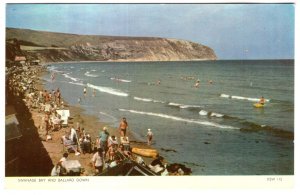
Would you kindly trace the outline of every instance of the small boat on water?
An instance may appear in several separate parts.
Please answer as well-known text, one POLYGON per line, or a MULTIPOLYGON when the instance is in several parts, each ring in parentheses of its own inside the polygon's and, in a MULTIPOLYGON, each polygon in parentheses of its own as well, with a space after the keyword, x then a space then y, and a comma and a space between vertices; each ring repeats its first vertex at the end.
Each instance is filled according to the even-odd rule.
POLYGON ((265 105, 260 103, 256 103, 252 105, 256 108, 263 108, 264 106, 265 105))

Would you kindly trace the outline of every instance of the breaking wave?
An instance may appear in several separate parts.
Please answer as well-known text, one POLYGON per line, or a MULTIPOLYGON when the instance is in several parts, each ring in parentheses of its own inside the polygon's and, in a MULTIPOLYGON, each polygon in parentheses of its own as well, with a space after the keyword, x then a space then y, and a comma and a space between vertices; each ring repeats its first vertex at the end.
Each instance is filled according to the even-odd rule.
POLYGON ((173 106, 178 107, 183 109, 188 108, 202 108, 202 106, 196 105, 188 105, 176 103, 171 102, 167 104, 170 106, 173 106))
POLYGON ((135 100, 140 101, 148 102, 161 103, 166 103, 164 102, 159 100, 155 100, 150 98, 146 98, 134 97, 135 100))
POLYGON ((180 121, 184 122, 197 124, 206 126, 210 126, 219 128, 224 129, 240 129, 232 126, 222 125, 217 123, 206 121, 201 121, 192 119, 188 119, 175 116, 169 115, 164 114, 160 113, 146 112, 133 110, 121 109, 119 109, 120 111, 133 113, 136 114, 146 115, 150 116, 154 116, 162 118, 170 119, 171 120, 180 121))
MULTIPOLYGON (((246 97, 240 96, 233 96, 225 94, 221 94, 220 97, 224 98, 235 99, 241 100, 245 100, 253 102, 257 102, 261 99, 257 98, 246 97)), ((265 99, 266 102, 268 102, 271 100, 269 99, 265 99)))
POLYGON ((89 83, 87 83, 87 86, 94 89, 98 90, 98 91, 114 95, 118 96, 127 97, 128 95, 128 94, 120 90, 108 87, 99 86, 93 85, 89 83))
POLYGON ((98 75, 94 74, 90 74, 90 72, 88 70, 84 75, 88 77, 100 77, 98 75))
POLYGON ((83 83, 80 83, 72 82, 68 82, 68 83, 81 86, 87 86, 83 83))
POLYGON ((204 116, 208 116, 213 117, 222 118, 225 116, 222 114, 213 112, 209 112, 204 110, 200 110, 199 113, 199 115, 204 116))
POLYGON ((61 75, 65 76, 64 77, 76 82, 76 81, 80 81, 80 79, 69 76, 69 73, 65 73, 61 75))
POLYGON ((125 82, 128 83, 133 81, 130 80, 121 79, 113 77, 112 77, 109 79, 114 80, 120 82, 125 82))

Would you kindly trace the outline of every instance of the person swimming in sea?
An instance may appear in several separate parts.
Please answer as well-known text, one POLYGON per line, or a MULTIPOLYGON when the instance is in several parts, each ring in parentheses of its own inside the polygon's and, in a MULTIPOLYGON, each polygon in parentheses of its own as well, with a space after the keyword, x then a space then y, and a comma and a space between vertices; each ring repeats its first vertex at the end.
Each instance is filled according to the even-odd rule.
POLYGON ((265 98, 262 96, 259 101, 258 103, 262 105, 266 104, 265 103, 265 98))
POLYGON ((200 80, 198 79, 194 85, 194 87, 199 88, 200 86, 200 80))
POLYGON ((86 96, 87 92, 87 88, 85 86, 83 92, 84 96, 86 96))

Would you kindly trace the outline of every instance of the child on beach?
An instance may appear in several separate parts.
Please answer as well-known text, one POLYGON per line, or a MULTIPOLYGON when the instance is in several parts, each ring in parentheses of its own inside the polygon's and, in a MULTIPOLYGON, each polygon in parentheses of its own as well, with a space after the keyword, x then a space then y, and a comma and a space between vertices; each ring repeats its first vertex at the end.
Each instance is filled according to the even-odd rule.
POLYGON ((147 138, 147 142, 149 146, 150 145, 152 144, 153 133, 150 128, 149 130, 148 128, 147 136, 146 134, 147 138))
POLYGON ((112 161, 113 159, 114 161, 114 156, 118 148, 118 142, 115 136, 113 135, 114 136, 110 136, 108 139, 108 159, 112 161))
POLYGON ((126 136, 122 137, 120 137, 120 143, 124 146, 124 150, 127 151, 131 150, 130 149, 130 142, 128 137, 126 136))

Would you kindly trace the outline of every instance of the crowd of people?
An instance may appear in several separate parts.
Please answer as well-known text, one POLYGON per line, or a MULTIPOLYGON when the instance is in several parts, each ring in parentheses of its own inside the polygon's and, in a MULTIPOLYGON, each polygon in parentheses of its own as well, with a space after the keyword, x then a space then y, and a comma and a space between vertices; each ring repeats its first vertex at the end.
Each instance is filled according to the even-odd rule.
MULTIPOLYGON (((158 162, 157 158, 152 164, 146 165, 142 159, 142 158, 133 154, 131 149, 131 145, 128 135, 128 123, 125 117, 121 119, 119 127, 119 135, 110 135, 108 127, 104 127, 100 130, 98 135, 93 139, 89 132, 79 125, 75 129, 75 127, 66 123, 66 129, 63 125, 65 121, 62 116, 58 111, 63 110, 65 106, 62 99, 61 92, 59 88, 48 91, 49 90, 39 90, 37 86, 38 77, 37 76, 40 71, 45 71, 45 67, 14 67, 7 69, 6 76, 6 80, 7 94, 11 94, 11 97, 18 97, 22 99, 30 111, 31 110, 36 110, 41 117, 41 122, 38 129, 41 140, 44 141, 52 140, 52 135, 56 132, 60 132, 64 134, 60 140, 63 145, 63 155, 59 161, 54 166, 51 172, 52 176, 68 175, 64 166, 68 160, 69 154, 73 153, 80 158, 81 154, 91 154, 90 164, 94 167, 95 174, 99 174, 105 170, 116 166, 126 159, 129 159, 138 162, 142 165, 154 170, 151 171, 157 171, 155 162, 158 162)), ((146 135, 148 145, 153 144, 153 132, 149 128, 146 135)), ((159 163, 160 168, 159 173, 166 169, 166 166, 159 163)), ((87 92, 86 87, 83 92, 85 96, 87 92)), ((55 76, 51 76, 52 82, 55 78, 55 76)), ((95 95, 95 90, 92 94, 95 95)))

